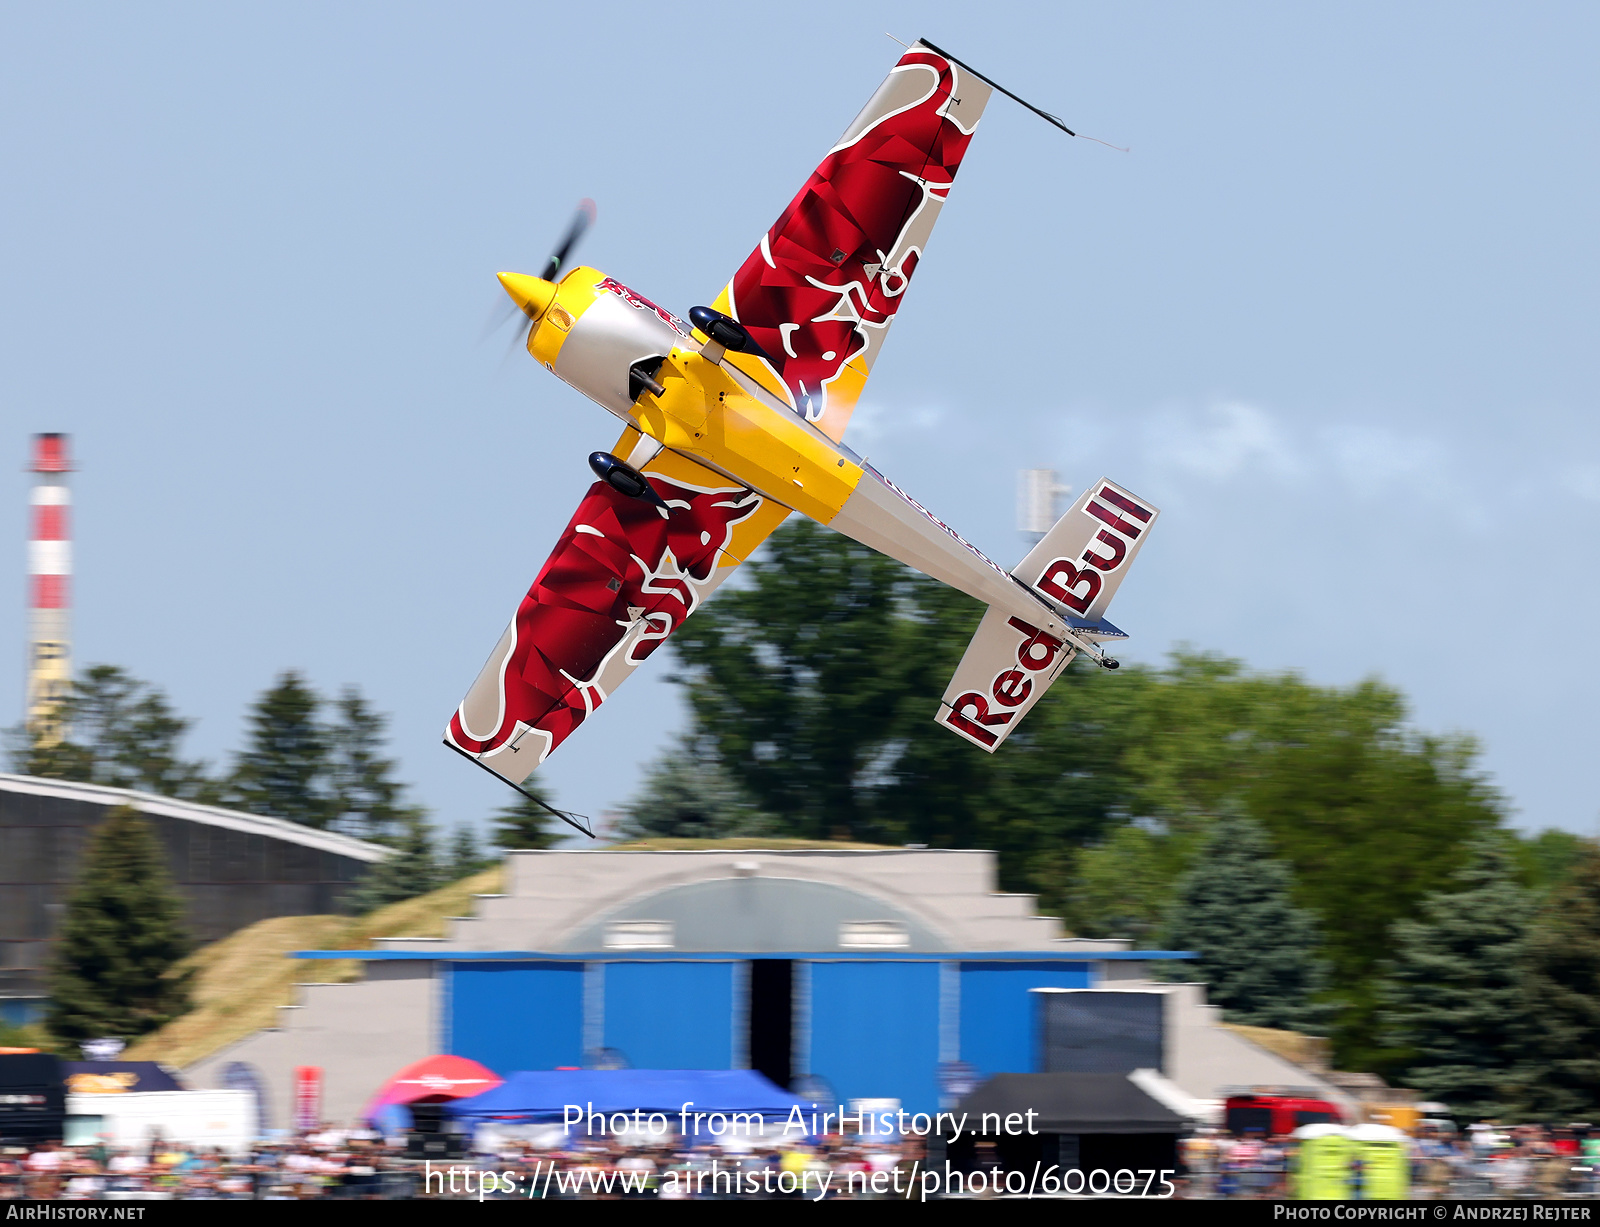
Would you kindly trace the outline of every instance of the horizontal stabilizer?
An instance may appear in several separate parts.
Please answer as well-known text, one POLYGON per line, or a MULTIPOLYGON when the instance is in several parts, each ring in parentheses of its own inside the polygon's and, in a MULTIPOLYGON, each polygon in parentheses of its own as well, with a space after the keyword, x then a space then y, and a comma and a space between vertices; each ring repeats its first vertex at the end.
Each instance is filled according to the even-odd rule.
POLYGON ((1021 619, 993 607, 985 614, 943 698, 935 720, 980 747, 993 753, 1076 655, 1076 650, 1021 619))
POLYGON ((1078 637, 1094 642, 1126 639, 1130 636, 1106 619, 1088 619, 1069 617, 1066 621, 1078 637))
MULTIPOLYGON (((1065 613, 1071 637, 1089 645, 1129 637, 1103 615, 1159 513, 1157 509, 1115 484, 1103 480, 1090 487, 1011 574, 1065 613)), ((993 752, 1073 660, 1078 648, 997 606, 987 611, 942 699, 935 720, 981 748, 993 752)))

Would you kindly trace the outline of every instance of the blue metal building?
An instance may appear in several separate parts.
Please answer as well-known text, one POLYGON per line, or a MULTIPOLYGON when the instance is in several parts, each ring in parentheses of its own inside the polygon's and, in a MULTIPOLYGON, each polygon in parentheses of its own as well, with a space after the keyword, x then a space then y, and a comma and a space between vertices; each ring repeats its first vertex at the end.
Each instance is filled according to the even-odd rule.
MULTIPOLYGON (((605 950, 560 954, 486 950, 432 961, 441 1051, 470 1058, 498 1071, 579 1067, 612 1060, 649 1069, 757 1069, 785 1087, 803 1076, 822 1079, 841 1102, 859 1098, 897 1098, 907 1111, 934 1111, 949 1098, 940 1081, 960 1062, 979 1075, 1044 1069, 1040 990, 1108 988, 1102 965, 1184 957, 1176 952, 1115 950, 906 953, 776 952, 636 953, 623 957, 605 950)), ((302 951, 308 959, 361 958, 369 962, 415 962, 411 951, 302 951)))
MULTIPOLYGON (((286 1106, 295 1066, 324 1069, 328 1119, 350 1120, 392 1071, 434 1053, 461 1054, 500 1072, 621 1064, 643 1069, 756 1069, 782 1086, 818 1088, 840 1101, 890 1098, 912 1113, 947 1107, 962 1079, 1044 1069, 1044 993, 1093 994, 1093 1007, 1129 992, 1149 993, 1147 964, 1183 954, 1128 950, 1126 942, 1069 939, 1054 919, 1035 915, 1033 897, 996 892, 994 853, 924 850, 550 851, 511 854, 505 894, 479 897, 476 915, 455 920, 446 939, 381 939, 373 951, 300 951, 310 972, 332 959, 359 959, 365 971, 358 983, 308 985, 281 1025, 190 1067, 196 1085, 216 1080, 228 1063, 247 1062, 286 1106)), ((1167 1062, 1159 1033, 1136 1055, 1106 1026, 1075 1059, 1091 1070, 1136 1060, 1158 1069, 1167 1062)))

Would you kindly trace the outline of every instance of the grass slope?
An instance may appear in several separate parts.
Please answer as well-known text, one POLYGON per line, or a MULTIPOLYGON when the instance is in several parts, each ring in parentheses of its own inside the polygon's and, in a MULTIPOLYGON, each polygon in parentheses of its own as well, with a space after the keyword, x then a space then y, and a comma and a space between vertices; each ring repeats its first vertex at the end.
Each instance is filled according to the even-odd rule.
POLYGON ((789 838, 737 837, 718 839, 702 839, 661 837, 635 840, 610 845, 603 850, 681 851, 754 850, 777 851, 803 851, 898 850, 895 846, 842 841, 789 838))
MULTIPOLYGON (((472 914, 474 895, 498 893, 504 877, 499 866, 426 894, 358 917, 319 915, 278 917, 261 921, 197 951, 179 965, 195 969, 194 1009, 129 1047, 125 1059, 154 1060, 182 1068, 260 1029, 277 1025, 277 1008, 294 1003, 294 985, 307 979, 307 965, 285 956, 299 949, 368 949, 378 937, 444 937, 450 917, 472 914)), ((317 963, 318 982, 347 982, 358 978, 358 965, 352 960, 317 963)))
POLYGON ((1278 1056, 1314 1073, 1323 1073, 1329 1069, 1329 1039, 1285 1030, 1265 1028, 1224 1022, 1221 1027, 1278 1056))
MULTIPOLYGON (((378 937, 444 937, 449 917, 473 914, 475 895, 499 893, 504 873, 499 866, 419 897, 397 903, 360 917, 318 915, 277 917, 262 921, 198 950, 179 965, 195 969, 193 1010, 130 1046, 125 1057, 184 1067, 260 1029, 278 1025, 278 1007, 294 1004, 296 984, 312 979, 327 984, 357 980, 360 971, 354 960, 319 962, 312 967, 286 956, 299 949, 368 949, 378 937)), ((717 850, 786 851, 894 850, 892 846, 824 840, 737 837, 726 839, 644 839, 613 845, 608 850, 674 851, 717 850)))

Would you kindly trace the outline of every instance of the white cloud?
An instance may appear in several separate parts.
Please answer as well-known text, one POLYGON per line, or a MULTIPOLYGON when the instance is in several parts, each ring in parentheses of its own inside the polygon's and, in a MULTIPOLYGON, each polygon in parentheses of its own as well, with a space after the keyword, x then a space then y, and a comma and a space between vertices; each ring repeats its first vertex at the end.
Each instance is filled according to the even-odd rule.
POLYGON ((1383 421, 1375 415, 1306 422, 1247 401, 1222 399, 1208 403, 1171 403, 1135 410, 1080 406, 1055 414, 1054 445, 1043 450, 1034 463, 1056 462, 1070 481, 1092 468, 1125 481, 1169 507, 1199 506, 1236 493, 1285 495, 1308 510, 1316 504, 1332 515, 1337 507, 1363 508, 1379 501, 1452 524, 1476 536, 1503 522, 1506 507, 1548 501, 1552 494, 1586 504, 1600 504, 1600 463, 1573 461, 1562 451, 1572 440, 1553 431, 1525 430, 1514 439, 1463 431, 1425 431, 1383 421))
POLYGON ((1434 440, 1405 436, 1386 428, 1359 424, 1333 424, 1317 431, 1317 442, 1326 466, 1341 483, 1356 493, 1368 497, 1383 493, 1397 486, 1410 490, 1427 488, 1441 493, 1454 484, 1449 477, 1450 460, 1442 447, 1434 440))
POLYGON ((1303 456, 1277 421, 1259 407, 1239 402, 1220 402, 1199 411, 1171 408, 1158 411, 1147 419, 1142 430, 1147 458, 1157 468, 1191 474, 1212 482, 1228 481, 1252 470, 1285 480, 1300 478, 1306 466, 1303 456))

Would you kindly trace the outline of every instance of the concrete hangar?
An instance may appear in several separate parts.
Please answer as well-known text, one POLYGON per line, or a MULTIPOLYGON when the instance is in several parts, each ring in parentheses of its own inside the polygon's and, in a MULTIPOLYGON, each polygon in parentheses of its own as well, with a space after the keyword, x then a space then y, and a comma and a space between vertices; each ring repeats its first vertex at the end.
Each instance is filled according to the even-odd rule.
POLYGON ((111 787, 17 775, 0 775, 0 1017, 13 1024, 33 1021, 44 1011, 49 954, 89 836, 111 808, 129 804, 151 822, 165 847, 172 879, 183 897, 190 936, 198 944, 214 941, 254 922, 274 916, 337 912, 343 896, 373 863, 389 855, 388 850, 363 841, 281 820, 111 787))
MULTIPOLYGON (((1318 1083, 1309 1073, 1220 1026, 1199 985, 1155 982, 1149 965, 1185 957, 1181 953, 1131 950, 1126 942, 1064 938, 1057 920, 1033 914, 1034 896, 996 893, 997 858, 991 852, 946 850, 632 851, 604 850, 511 852, 503 895, 479 896, 477 916, 453 920, 446 939, 381 938, 371 951, 299 951, 309 970, 325 959, 360 959, 365 978, 351 983, 301 985, 299 1004, 282 1009, 279 1024, 211 1054, 184 1071, 190 1086, 220 1086, 246 1064, 267 1093, 269 1118, 289 1120, 295 1067, 322 1068, 325 1120, 353 1122, 385 1079, 409 1063, 440 1052, 472 1058, 497 1072, 624 1064, 638 1069, 757 1069, 779 1084, 815 1094, 819 1083, 839 1101, 896 1098, 907 1111, 929 1111, 951 1102, 955 1079, 1004 1072, 1127 1072, 1153 1068, 1193 1100, 1214 1100, 1225 1085, 1318 1083)), ((1343 1101, 1336 1086, 1318 1085, 1318 1092, 1343 1101)))

